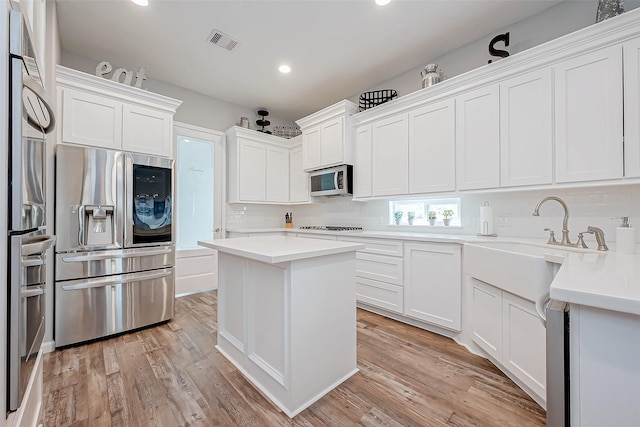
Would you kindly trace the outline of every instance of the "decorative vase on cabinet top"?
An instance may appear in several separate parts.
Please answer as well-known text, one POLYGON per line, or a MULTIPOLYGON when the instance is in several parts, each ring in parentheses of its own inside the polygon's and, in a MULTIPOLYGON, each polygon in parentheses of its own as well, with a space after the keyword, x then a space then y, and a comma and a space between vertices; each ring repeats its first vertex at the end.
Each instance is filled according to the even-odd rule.
POLYGON ((437 69, 438 65, 436 64, 428 64, 425 68, 425 70, 421 72, 422 78, 422 88, 428 87, 441 81, 441 72, 437 69))

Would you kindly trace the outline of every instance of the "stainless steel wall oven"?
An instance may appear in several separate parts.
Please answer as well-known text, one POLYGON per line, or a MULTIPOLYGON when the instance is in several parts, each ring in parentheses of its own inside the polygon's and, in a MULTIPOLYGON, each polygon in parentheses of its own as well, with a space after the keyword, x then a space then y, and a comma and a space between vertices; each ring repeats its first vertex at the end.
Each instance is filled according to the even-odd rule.
POLYGON ((8 182, 8 244, 8 279, 7 298, 8 302, 7 381, 7 410, 14 411, 20 406, 44 336, 45 320, 46 251, 55 243, 55 237, 46 234, 45 135, 53 130, 55 122, 54 115, 46 96, 26 24, 21 13, 12 9, 9 19, 9 101, 9 137, 8 152, 4 154, 9 159, 8 182))
POLYGON ((58 347, 94 339, 161 322, 173 318, 174 302, 175 228, 173 224, 173 196, 174 182, 173 161, 165 158, 94 148, 58 144, 56 156, 56 228, 58 243, 56 247, 55 342, 58 347))

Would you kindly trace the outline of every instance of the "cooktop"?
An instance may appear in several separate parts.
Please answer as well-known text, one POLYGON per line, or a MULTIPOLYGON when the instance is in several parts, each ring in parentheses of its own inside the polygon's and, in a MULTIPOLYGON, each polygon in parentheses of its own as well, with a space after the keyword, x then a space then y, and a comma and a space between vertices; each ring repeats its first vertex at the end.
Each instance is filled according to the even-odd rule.
POLYGON ((348 226, 301 226, 300 229, 311 230, 337 231, 362 231, 363 229, 362 227, 348 226))

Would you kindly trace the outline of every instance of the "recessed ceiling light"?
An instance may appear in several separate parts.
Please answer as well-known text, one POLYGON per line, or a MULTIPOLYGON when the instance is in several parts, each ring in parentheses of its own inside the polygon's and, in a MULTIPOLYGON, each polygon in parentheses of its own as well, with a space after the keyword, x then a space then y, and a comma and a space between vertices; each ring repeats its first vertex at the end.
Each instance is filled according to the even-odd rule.
POLYGON ((140 6, 148 6, 148 0, 130 0, 134 3, 140 6))
POLYGON ((389 4, 391 0, 375 0, 376 4, 382 6, 389 4))
POLYGON ((280 65, 278 69, 281 73, 285 73, 285 74, 290 72, 291 70, 290 66, 286 65, 280 65))

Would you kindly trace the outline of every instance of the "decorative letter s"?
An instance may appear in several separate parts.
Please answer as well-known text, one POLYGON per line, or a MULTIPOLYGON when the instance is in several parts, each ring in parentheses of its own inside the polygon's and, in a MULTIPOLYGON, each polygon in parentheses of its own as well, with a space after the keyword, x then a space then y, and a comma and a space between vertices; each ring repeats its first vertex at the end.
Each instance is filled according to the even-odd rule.
MULTIPOLYGON (((505 50, 501 50, 495 49, 494 45, 500 41, 504 42, 506 48, 509 46, 509 39, 510 33, 509 32, 502 34, 498 35, 491 40, 489 44, 489 53, 493 56, 501 57, 504 58, 509 56, 509 52, 505 50)), ((492 63, 492 60, 489 60, 488 63, 492 63)))

